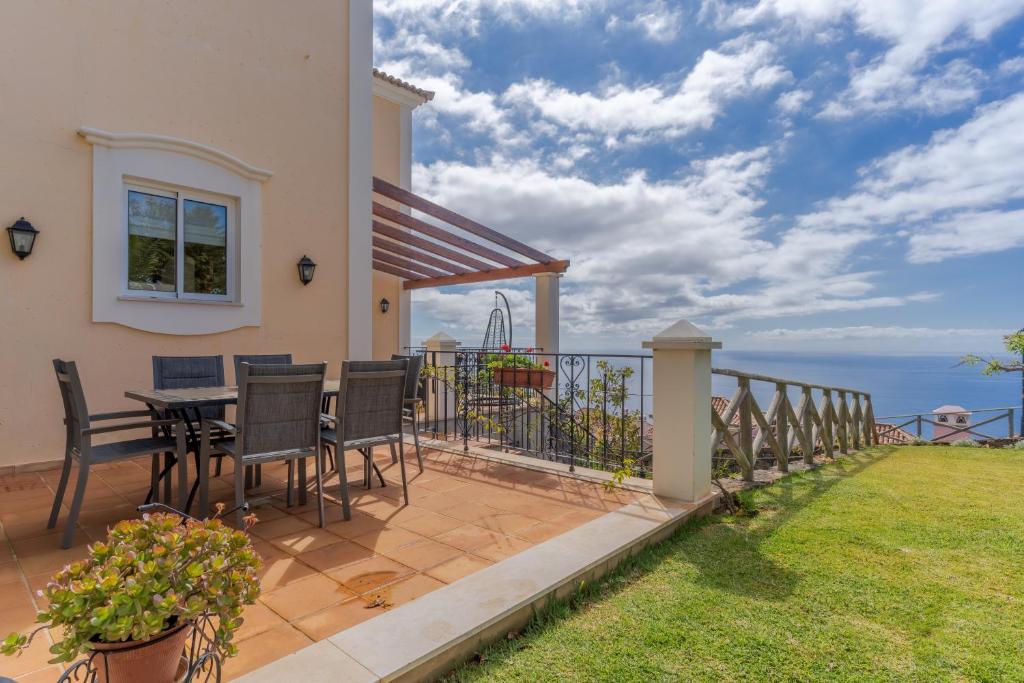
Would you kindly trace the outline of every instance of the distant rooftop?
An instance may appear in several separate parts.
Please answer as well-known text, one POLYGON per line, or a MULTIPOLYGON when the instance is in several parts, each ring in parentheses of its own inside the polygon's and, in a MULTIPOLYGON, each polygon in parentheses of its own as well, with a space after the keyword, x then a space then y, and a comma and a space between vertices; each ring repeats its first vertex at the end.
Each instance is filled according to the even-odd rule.
POLYGON ((432 100, 435 94, 433 91, 429 91, 418 87, 397 77, 391 75, 377 68, 373 68, 373 76, 378 79, 407 91, 423 99, 424 103, 432 100))

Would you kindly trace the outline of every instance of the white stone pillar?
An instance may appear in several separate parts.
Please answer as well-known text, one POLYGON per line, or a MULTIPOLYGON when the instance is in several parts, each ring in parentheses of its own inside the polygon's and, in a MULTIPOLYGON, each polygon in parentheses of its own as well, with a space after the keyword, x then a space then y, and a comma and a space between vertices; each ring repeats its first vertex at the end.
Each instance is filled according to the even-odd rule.
POLYGON ((559 281, 563 274, 558 273, 541 273, 535 275, 535 348, 542 349, 545 354, 559 354, 559 304, 560 288, 559 281))
POLYGON ((398 304, 399 324, 399 354, 409 354, 411 350, 411 291, 401 288, 399 292, 398 304))
POLYGON ((721 348, 721 344, 687 321, 681 320, 642 345, 653 350, 653 408, 654 428, 653 451, 653 488, 655 495, 691 502, 711 494, 712 457, 710 444, 711 432, 711 350, 721 348))
POLYGON ((459 342, 445 332, 439 332, 422 342, 426 350, 426 365, 434 368, 435 378, 427 382, 427 390, 424 398, 429 422, 434 431, 442 432, 455 424, 456 412, 455 379, 454 374, 456 359, 456 352, 459 342))

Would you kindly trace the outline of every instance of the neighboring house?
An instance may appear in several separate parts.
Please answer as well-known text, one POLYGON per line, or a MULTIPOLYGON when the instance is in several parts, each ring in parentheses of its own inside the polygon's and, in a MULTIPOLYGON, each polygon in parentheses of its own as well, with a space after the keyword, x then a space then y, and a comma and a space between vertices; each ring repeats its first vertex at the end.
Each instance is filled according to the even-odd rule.
POLYGON ((407 189, 411 162, 411 110, 430 99, 431 94, 372 70, 372 4, 345 0, 120 2, 79 3, 13 0, 0 5, 0 150, 0 217, 4 228, 23 216, 40 231, 32 254, 21 261, 5 246, 1 255, 0 467, 57 460, 63 457, 62 410, 50 361, 55 357, 77 360, 92 411, 129 407, 123 396, 125 389, 151 386, 151 355, 225 355, 228 382, 234 382, 230 358, 235 353, 291 353, 299 360, 327 360, 335 377, 342 358, 386 357, 408 343, 408 296, 397 277, 373 271, 371 252, 371 182, 374 175, 407 189), (318 264, 312 282, 302 285, 296 264, 305 254, 318 264), (388 298, 391 310, 381 313, 380 299, 388 298))

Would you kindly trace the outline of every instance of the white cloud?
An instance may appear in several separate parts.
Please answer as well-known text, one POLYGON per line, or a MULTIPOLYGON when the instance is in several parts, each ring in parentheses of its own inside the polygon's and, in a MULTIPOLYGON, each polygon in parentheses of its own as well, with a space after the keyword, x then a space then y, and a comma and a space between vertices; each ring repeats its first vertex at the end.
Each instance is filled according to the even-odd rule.
POLYGON ((1008 249, 1024 247, 1024 210, 1004 211, 964 212, 930 226, 925 230, 910 236, 908 260, 915 263, 937 262, 950 258, 1003 251, 1008 249))
POLYGON ((804 2, 793 0, 760 0, 755 5, 738 7, 708 0, 703 15, 716 15, 722 25, 747 27, 768 21, 776 21, 792 25, 806 33, 814 35, 850 20, 857 32, 882 41, 890 47, 885 53, 853 71, 849 87, 825 110, 830 117, 847 117, 863 112, 919 107, 923 103, 932 111, 943 111, 972 102, 977 97, 976 84, 970 81, 979 74, 969 68, 959 65, 943 67, 938 74, 925 73, 930 58, 940 51, 955 46, 956 41, 984 41, 997 29, 1024 11, 1024 0, 986 0, 982 2, 966 2, 962 0, 839 0, 804 2))
POLYGON ((947 328, 885 326, 876 326, 866 325, 862 326, 805 328, 779 328, 747 332, 747 336, 767 340, 795 341, 828 340, 877 340, 881 339, 898 340, 912 339, 919 340, 948 337, 961 338, 965 337, 990 339, 1002 337, 1006 332, 1001 329, 947 328))
POLYGON ((1014 58, 1008 59, 1000 63, 997 70, 1000 75, 1007 76, 1024 73, 1024 57, 1018 57, 1014 58))
POLYGON ((649 84, 632 86, 621 83, 606 84, 596 91, 576 92, 542 79, 534 79, 511 85, 502 98, 504 102, 528 111, 534 111, 544 120, 572 130, 593 131, 613 139, 625 134, 677 137, 693 130, 710 128, 727 103, 792 80, 792 75, 776 62, 776 51, 769 42, 742 37, 723 44, 716 50, 707 50, 678 86, 649 84))
POLYGON ((1021 246, 1021 229, 1012 223, 1018 212, 1007 204, 1024 198, 1021 160, 1024 156, 1024 93, 1004 100, 980 107, 971 119, 958 128, 936 132, 927 144, 906 147, 886 156, 862 169, 861 178, 852 194, 825 202, 818 211, 801 217, 798 224, 803 228, 841 232, 853 229, 875 231, 886 226, 898 226, 910 235, 910 260, 917 262, 934 261, 960 254, 984 253, 1021 246), (952 248, 944 249, 942 240, 952 248))
MULTIPOLYGON (((564 328, 575 334, 637 336, 662 328, 683 316, 720 325, 739 320, 905 305, 909 297, 874 295, 874 273, 849 271, 850 255, 871 233, 852 229, 839 234, 807 227, 770 240, 757 214, 763 203, 759 195, 771 166, 771 149, 764 147, 696 161, 675 179, 654 182, 640 172, 606 185, 572 175, 557 175, 533 161, 495 158, 484 164, 471 165, 448 161, 413 168, 416 191, 501 231, 573 262, 563 286, 562 313, 564 328)), ((448 293, 432 294, 431 306, 440 306, 448 293)), ((449 299, 448 309, 457 313, 462 303, 449 299)))
POLYGON ((436 0, 375 0, 374 15, 386 18, 400 25, 422 27, 436 32, 441 31, 457 34, 477 34, 483 21, 489 17, 507 23, 517 23, 526 19, 538 19, 566 21, 576 19, 603 8, 606 3, 602 0, 458 0, 454 1, 436 0))
POLYGON ((650 3, 639 12, 629 24, 640 30, 653 42, 668 43, 676 39, 682 28, 683 14, 681 7, 673 7, 665 0, 658 0, 650 3))
POLYGON ((813 97, 813 93, 808 90, 799 89, 788 91, 780 95, 776 102, 777 107, 785 114, 793 115, 799 112, 809 100, 813 97))

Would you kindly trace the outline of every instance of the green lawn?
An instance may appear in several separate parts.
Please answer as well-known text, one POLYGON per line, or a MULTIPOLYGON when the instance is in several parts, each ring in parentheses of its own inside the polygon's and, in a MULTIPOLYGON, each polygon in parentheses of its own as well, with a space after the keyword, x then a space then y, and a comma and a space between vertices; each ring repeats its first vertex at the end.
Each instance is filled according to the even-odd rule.
POLYGON ((458 681, 869 681, 1024 681, 1024 451, 905 446, 867 451, 753 493, 760 515, 745 519, 716 517, 684 529, 601 583, 584 590, 569 604, 556 604, 516 639, 497 644, 449 677, 458 681))

